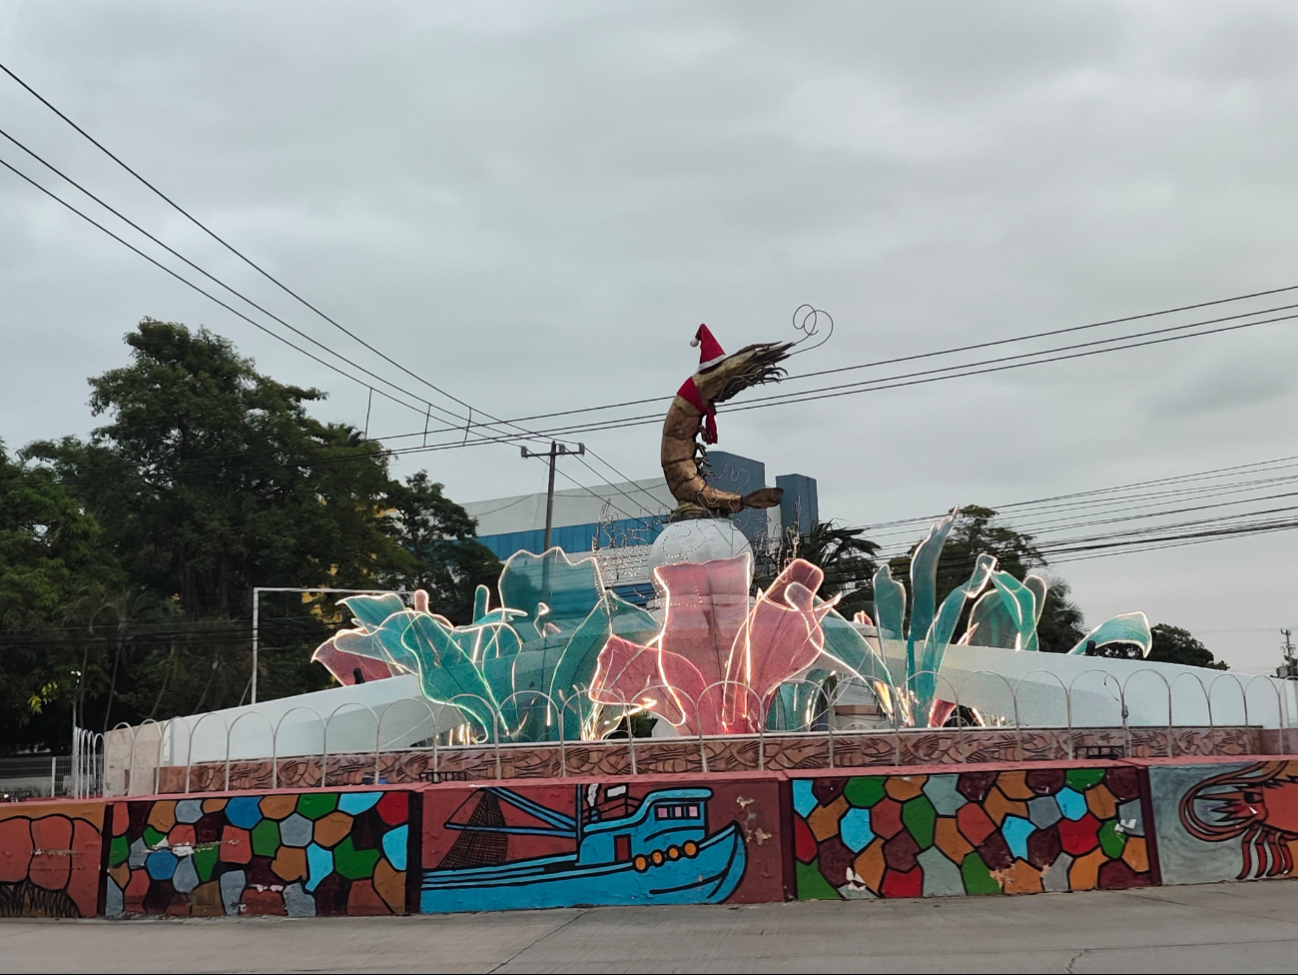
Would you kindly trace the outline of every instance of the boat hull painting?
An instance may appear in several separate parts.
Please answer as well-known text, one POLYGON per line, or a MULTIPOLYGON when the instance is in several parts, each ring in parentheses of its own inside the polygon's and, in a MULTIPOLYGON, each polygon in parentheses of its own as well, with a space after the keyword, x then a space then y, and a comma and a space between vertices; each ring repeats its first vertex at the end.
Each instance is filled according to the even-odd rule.
POLYGON ((647 864, 640 870, 634 861, 579 865, 574 856, 551 856, 519 861, 492 867, 428 870, 424 872, 420 905, 421 912, 428 913, 640 904, 707 904, 723 902, 732 895, 744 877, 747 855, 742 831, 737 823, 732 823, 700 841, 694 854, 647 864))

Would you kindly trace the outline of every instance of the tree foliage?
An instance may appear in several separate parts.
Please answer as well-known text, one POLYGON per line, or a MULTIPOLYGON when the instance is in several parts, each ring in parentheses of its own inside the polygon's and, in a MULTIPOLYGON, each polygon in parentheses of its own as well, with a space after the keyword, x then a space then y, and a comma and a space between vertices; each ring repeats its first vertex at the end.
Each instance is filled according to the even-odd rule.
POLYGON ((390 488, 387 527, 390 537, 397 542, 402 555, 393 569, 383 576, 385 584, 409 590, 423 589, 429 592, 431 605, 454 623, 472 623, 475 590, 478 585, 495 586, 503 567, 493 552, 475 539, 476 523, 462 508, 443 495, 444 485, 431 481, 426 471, 420 471, 390 488))
MULTIPOLYGON (((126 339, 132 361, 90 380, 92 413, 107 421, 87 438, 34 443, 14 462, 0 454, 0 703, 0 749, 47 745, 63 751, 73 716, 86 728, 229 706, 246 699, 250 680, 252 587, 428 587, 440 611, 455 618, 471 613, 473 585, 494 580, 500 564, 474 538, 475 524, 423 471, 401 483, 391 477, 384 449, 346 425, 321 422, 307 411, 325 395, 317 390, 282 384, 262 374, 227 341, 203 329, 145 319, 126 339)), ((340 615, 332 597, 264 596, 259 697, 268 698, 324 687, 329 675, 308 657, 340 615)))
MULTIPOLYGON (((1022 581, 1030 573, 1042 574, 1048 562, 1036 546, 1034 537, 1002 523, 996 510, 984 506, 970 505, 959 509, 937 566, 937 598, 939 603, 948 593, 968 581, 980 553, 996 555, 999 569, 1022 581)), ((1037 627, 1040 649, 1047 652, 1067 652, 1085 636, 1082 611, 1070 598, 1070 588, 1063 579, 1051 574, 1045 576, 1049 584, 1037 627)), ((909 595, 909 572, 912 553, 890 561, 893 575, 905 584, 909 595)))
MULTIPOLYGON (((1187 630, 1179 627, 1160 623, 1151 628, 1153 640, 1147 659, 1153 661, 1186 665, 1226 671, 1229 666, 1223 661, 1217 661, 1211 651, 1187 630)), ((1088 650, 1089 655, 1132 659, 1140 659, 1141 655, 1139 646, 1127 644, 1111 644, 1088 650)))
POLYGON ((95 614, 87 603, 69 597, 98 587, 120 583, 120 574, 100 542, 98 525, 80 507, 51 471, 11 459, 0 444, 0 632, 5 636, 0 642, 0 743, 29 737, 66 739, 69 730, 65 719, 77 698, 86 666, 69 635, 76 636, 95 623, 95 614))

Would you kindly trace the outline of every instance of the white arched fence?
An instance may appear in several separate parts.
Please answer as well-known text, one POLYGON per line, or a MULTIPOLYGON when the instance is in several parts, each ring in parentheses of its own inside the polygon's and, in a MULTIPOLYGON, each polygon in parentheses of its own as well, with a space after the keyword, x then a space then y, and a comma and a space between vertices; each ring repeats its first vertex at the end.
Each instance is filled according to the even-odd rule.
POLYGON ((634 723, 616 718, 639 707, 624 700, 604 706, 603 740, 588 741, 563 732, 575 712, 589 735, 598 711, 580 687, 556 699, 538 690, 522 690, 497 703, 468 693, 448 702, 427 702, 404 677, 132 727, 120 726, 102 736, 79 731, 71 787, 75 794, 148 794, 159 790, 165 772, 169 792, 226 789, 255 777, 259 787, 282 787, 281 768, 286 761, 320 768, 309 784, 343 785, 330 760, 348 770, 349 781, 380 782, 403 754, 415 753, 434 781, 450 776, 499 778, 522 774, 584 775, 595 751, 624 750, 625 767, 633 775, 658 769, 653 747, 662 740, 690 741, 693 771, 716 771, 717 755, 726 754, 726 768, 789 767, 782 751, 795 746, 812 762, 840 768, 846 743, 901 766, 928 749, 948 761, 984 760, 989 748, 1002 758, 1032 758, 1025 743, 1053 737, 1060 744, 1051 757, 1103 757, 1107 754, 1169 756, 1209 753, 1225 729, 1259 749, 1281 750, 1290 744, 1295 683, 1164 664, 1078 657, 1014 654, 1017 670, 974 668, 981 655, 971 652, 935 676, 938 715, 951 713, 944 729, 916 726, 907 689, 855 677, 820 683, 800 678, 789 683, 801 708, 790 728, 768 729, 765 717, 771 704, 745 685, 721 680, 701 690, 698 700, 666 687, 644 689, 671 695, 687 718, 679 730, 660 717, 650 739, 635 736, 634 723), (546 741, 511 742, 525 724, 546 741), (557 750, 557 760, 517 755, 546 748, 557 750), (468 714, 491 715, 489 728, 468 714), (586 750, 574 761, 573 748, 586 750))

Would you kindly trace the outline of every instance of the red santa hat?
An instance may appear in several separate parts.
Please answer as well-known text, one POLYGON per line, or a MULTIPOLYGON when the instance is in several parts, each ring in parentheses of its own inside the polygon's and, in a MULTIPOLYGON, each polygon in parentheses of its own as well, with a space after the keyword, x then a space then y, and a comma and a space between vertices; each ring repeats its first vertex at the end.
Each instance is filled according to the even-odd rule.
POLYGON ((725 357, 725 352, 705 324, 701 324, 698 329, 694 338, 689 344, 694 347, 700 347, 700 360, 699 369, 701 370, 715 364, 725 357))

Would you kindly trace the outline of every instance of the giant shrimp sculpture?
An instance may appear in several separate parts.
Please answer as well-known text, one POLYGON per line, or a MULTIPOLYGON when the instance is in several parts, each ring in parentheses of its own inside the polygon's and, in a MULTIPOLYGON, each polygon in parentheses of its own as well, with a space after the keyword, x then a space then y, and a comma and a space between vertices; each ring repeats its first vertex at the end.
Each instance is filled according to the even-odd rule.
POLYGON ((769 508, 780 503, 783 491, 779 488, 762 488, 744 495, 719 489, 705 482, 702 471, 706 463, 706 447, 698 441, 701 434, 705 445, 717 442, 715 406, 754 385, 779 381, 786 373, 779 363, 789 355, 794 343, 774 342, 752 344, 731 355, 726 355, 705 324, 701 324, 691 345, 700 346, 700 368, 677 392, 665 418, 661 446, 661 464, 668 487, 678 503, 672 519, 701 518, 732 515, 746 508, 769 508))

